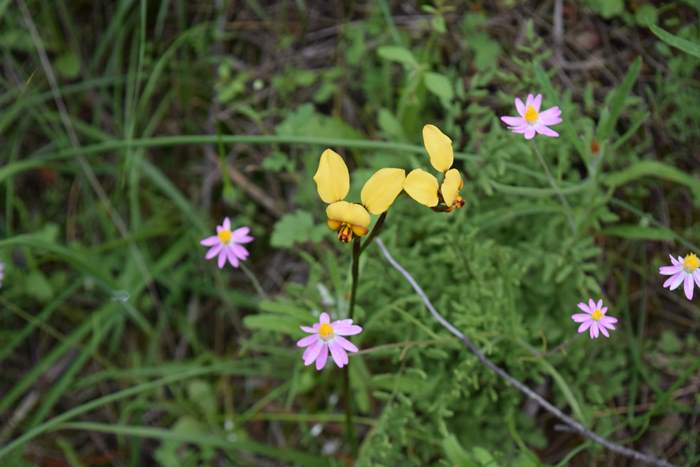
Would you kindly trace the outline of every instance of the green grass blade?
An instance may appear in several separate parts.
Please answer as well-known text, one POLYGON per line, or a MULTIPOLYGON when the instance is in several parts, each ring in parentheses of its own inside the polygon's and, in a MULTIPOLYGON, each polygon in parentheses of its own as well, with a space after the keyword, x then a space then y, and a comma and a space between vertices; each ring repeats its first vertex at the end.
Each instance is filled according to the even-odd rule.
POLYGON ((650 30, 661 40, 671 46, 697 58, 700 58, 700 44, 688 40, 668 32, 654 24, 650 25, 650 30))
POLYGON ((626 101, 638 77, 642 62, 639 56, 632 64, 626 74, 621 84, 612 91, 612 96, 610 99, 609 106, 605 108, 601 115, 596 133, 597 140, 601 142, 606 141, 611 135, 620 116, 626 101))

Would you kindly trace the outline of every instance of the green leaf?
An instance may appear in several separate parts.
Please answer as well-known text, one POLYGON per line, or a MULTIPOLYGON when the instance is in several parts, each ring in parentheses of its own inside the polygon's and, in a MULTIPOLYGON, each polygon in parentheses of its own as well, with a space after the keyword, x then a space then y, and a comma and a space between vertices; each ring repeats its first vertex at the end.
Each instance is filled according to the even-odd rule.
POLYGON ((452 100, 454 95, 452 81, 447 77, 439 73, 431 72, 427 72, 424 77, 424 81, 427 89, 440 98, 448 101, 452 100))
POLYGON ((290 248, 295 244, 310 241, 319 242, 326 230, 325 226, 315 226, 311 214, 305 211, 298 210, 292 213, 286 214, 275 224, 271 238, 270 243, 273 247, 284 248, 290 248))
POLYGON ((380 57, 386 60, 398 62, 409 68, 417 68, 418 63, 411 52, 406 48, 398 46, 382 46, 377 51, 380 57))
POLYGON ((447 458, 452 465, 467 467, 479 467, 472 460, 454 435, 451 434, 442 440, 442 448, 447 458))
POLYGON ((645 160, 636 163, 624 170, 606 175, 602 181, 609 187, 615 188, 644 177, 654 177, 684 185, 692 191, 696 201, 700 201, 700 184, 697 178, 682 171, 674 167, 657 161, 645 160))
POLYGON ((483 448, 478 446, 477 446, 472 449, 472 455, 476 458, 479 463, 480 467, 495 467, 499 465, 499 464, 490 452, 483 448))
POLYGON ((202 411, 205 417, 208 422, 215 423, 217 411, 217 405, 216 396, 210 384, 204 380, 196 379, 188 383, 187 388, 189 397, 202 411))
POLYGON ((649 27, 655 24, 657 20, 657 11, 654 5, 648 3, 643 5, 639 8, 635 14, 635 20, 640 26, 649 27))
POLYGON ((300 333, 299 326, 304 324, 303 320, 277 314, 260 314, 246 316, 243 321, 245 326, 252 330, 260 330, 277 332, 285 334, 295 335, 300 333))
POLYGON ((667 31, 653 24, 648 27, 661 40, 669 45, 695 57, 700 58, 700 44, 693 42, 670 33, 667 31))
POLYGON ((55 67, 62 76, 66 78, 71 79, 75 78, 79 75, 80 71, 80 57, 76 53, 72 51, 68 51, 57 58, 55 63, 55 67))
POLYGON ((597 140, 604 141, 609 138, 619 118, 626 101, 638 76, 641 66, 641 59, 639 56, 630 67, 624 78, 622 83, 618 87, 613 90, 609 103, 605 110, 601 116, 597 130, 597 140))
POLYGON ((625 7, 624 0, 587 0, 592 9, 598 13, 605 18, 608 19, 612 18, 612 17, 621 15, 624 11, 625 7))
POLYGON ((384 134, 387 138, 401 141, 405 141, 407 140, 400 122, 389 110, 383 108, 378 111, 378 124, 384 134))
POLYGON ((675 237, 671 231, 667 229, 626 224, 622 224, 609 227, 600 232, 604 235, 613 236, 630 239, 637 240, 668 241, 673 241, 675 237))

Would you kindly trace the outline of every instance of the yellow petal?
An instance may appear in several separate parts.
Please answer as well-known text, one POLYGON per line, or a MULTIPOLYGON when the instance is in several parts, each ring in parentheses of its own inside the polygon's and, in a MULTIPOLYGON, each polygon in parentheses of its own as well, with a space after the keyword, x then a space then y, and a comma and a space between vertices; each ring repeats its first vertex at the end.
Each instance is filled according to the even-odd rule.
POLYGON ((327 207, 326 212, 328 219, 328 224, 330 228, 344 224, 349 224, 352 228, 356 235, 362 235, 366 234, 370 221, 370 216, 366 209, 361 205, 344 201, 339 201, 331 204, 327 207))
POLYGON ((463 182, 460 174, 457 169, 451 169, 446 172, 445 177, 441 186, 441 192, 443 199, 448 207, 452 206, 458 196, 460 191, 463 187, 463 182))
POLYGON ((321 199, 326 203, 332 203, 344 199, 349 190, 350 180, 348 169, 345 163, 340 155, 330 149, 326 149, 321 155, 318 168, 313 178, 316 183, 318 192, 321 199))
POLYGON ((451 139, 438 128, 433 125, 429 124, 424 126, 422 132, 424 145, 428 153, 432 166, 437 170, 441 172, 447 171, 453 164, 453 152, 451 139))
POLYGON ((362 188, 361 195, 362 204, 368 209, 370 213, 377 215, 386 211, 391 205, 402 190, 406 172, 402 169, 392 168, 382 168, 372 175, 362 188))
POLYGON ((409 173, 404 182, 404 189, 413 199, 419 203, 429 207, 435 207, 438 203, 438 181, 434 176, 421 169, 415 169, 409 173))

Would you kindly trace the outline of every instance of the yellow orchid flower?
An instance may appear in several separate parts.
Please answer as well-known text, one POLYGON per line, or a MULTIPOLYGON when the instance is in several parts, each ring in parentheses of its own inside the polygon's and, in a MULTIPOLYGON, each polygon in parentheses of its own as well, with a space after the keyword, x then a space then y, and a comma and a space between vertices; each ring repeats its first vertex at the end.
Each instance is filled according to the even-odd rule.
POLYGON ((326 149, 321 155, 318 168, 313 178, 316 183, 320 198, 329 205, 326 210, 327 218, 327 224, 330 229, 338 232, 338 239, 344 243, 350 242, 354 236, 363 236, 367 234, 369 225, 371 221, 369 213, 377 215, 386 212, 404 187, 405 170, 395 168, 383 168, 374 173, 364 185, 361 192, 361 198, 362 204, 348 202, 344 200, 349 191, 350 179, 348 168, 340 155, 330 149, 326 149))
POLYGON ((443 183, 439 184, 437 178, 422 169, 413 169, 405 179, 403 188, 406 193, 419 203, 436 210, 449 212, 464 205, 464 200, 459 194, 464 185, 458 169, 451 168, 454 158, 451 139, 433 124, 424 125, 422 132, 424 145, 428 153, 431 165, 437 170, 444 174, 443 183))

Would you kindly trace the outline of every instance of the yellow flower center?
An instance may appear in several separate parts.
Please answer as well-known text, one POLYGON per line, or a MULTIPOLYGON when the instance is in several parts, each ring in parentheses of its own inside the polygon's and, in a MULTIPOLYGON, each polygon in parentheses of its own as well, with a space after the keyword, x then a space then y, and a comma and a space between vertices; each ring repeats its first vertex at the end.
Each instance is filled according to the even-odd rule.
POLYGON ((685 256, 683 263, 683 266, 686 271, 691 273, 700 268, 700 260, 695 254, 691 253, 685 256))
POLYGON ((323 323, 319 326, 318 331, 318 335, 324 340, 328 340, 334 336, 334 332, 332 326, 328 323, 323 323))
POLYGON ((530 124, 531 124, 535 123, 538 119, 539 115, 537 111, 535 110, 533 106, 529 105, 528 105, 526 109, 524 117, 526 121, 530 124))
POLYGON ((344 243, 349 243, 353 238, 353 233, 352 226, 348 224, 342 224, 338 230, 338 234, 337 235, 339 240, 344 243))
POLYGON ((593 320, 598 321, 603 317, 603 314, 601 310, 599 309, 595 309, 591 316, 593 320))
POLYGON ((232 232, 231 231, 227 229, 222 229, 217 235, 219 239, 222 243, 227 244, 230 242, 232 236, 232 232))

